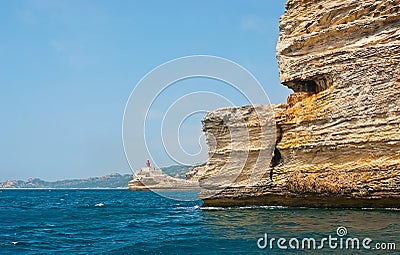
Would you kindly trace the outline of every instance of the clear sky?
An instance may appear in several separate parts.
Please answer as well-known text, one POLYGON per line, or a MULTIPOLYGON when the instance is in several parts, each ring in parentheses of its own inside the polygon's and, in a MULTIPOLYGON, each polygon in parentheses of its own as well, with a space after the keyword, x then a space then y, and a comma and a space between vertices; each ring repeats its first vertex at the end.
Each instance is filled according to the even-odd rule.
MULTIPOLYGON (((122 120, 125 104, 136 83, 147 73, 160 64, 179 57, 197 54, 215 55, 232 60, 246 68, 259 80, 272 103, 284 103, 290 91, 280 84, 275 54, 279 18, 284 12, 285 0, 231 1, 154 1, 34 0, 3 0, 0 4, 0 110, 1 116, 0 139, 0 181, 38 177, 48 180, 99 176, 113 172, 130 173, 123 149, 121 135, 122 120)), ((189 124, 200 133, 202 115, 189 124)), ((159 165, 169 165, 174 162, 162 159, 159 165)), ((191 145, 190 137, 185 137, 183 142, 191 145)), ((202 80, 203 84, 210 86, 212 82, 202 80)))

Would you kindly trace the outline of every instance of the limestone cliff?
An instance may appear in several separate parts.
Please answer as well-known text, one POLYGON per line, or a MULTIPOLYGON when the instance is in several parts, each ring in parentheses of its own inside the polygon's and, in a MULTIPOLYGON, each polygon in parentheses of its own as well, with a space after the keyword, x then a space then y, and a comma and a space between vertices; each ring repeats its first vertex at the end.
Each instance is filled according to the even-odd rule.
POLYGON ((249 118, 249 112, 256 107, 224 109, 209 113, 202 122, 208 138, 210 154, 204 175, 200 180, 203 190, 200 197, 205 199, 205 204, 228 205, 246 203, 291 205, 371 207, 400 207, 400 0, 382 1, 331 0, 327 1, 289 0, 280 22, 280 35, 277 47, 277 55, 281 82, 295 92, 289 96, 287 105, 273 106, 259 106, 257 112, 275 112, 274 118, 259 113, 249 118), (236 122, 248 128, 248 144, 242 141, 247 139, 242 131, 237 138, 233 138, 236 131, 226 119, 234 113, 236 122), (260 134, 256 131, 264 126, 275 133, 260 134), (248 151, 243 167, 237 163, 243 158, 243 151, 248 151), (277 127, 271 128, 274 119, 277 127), (228 175, 229 184, 225 183, 228 175), (252 176, 257 177, 251 182, 252 176))

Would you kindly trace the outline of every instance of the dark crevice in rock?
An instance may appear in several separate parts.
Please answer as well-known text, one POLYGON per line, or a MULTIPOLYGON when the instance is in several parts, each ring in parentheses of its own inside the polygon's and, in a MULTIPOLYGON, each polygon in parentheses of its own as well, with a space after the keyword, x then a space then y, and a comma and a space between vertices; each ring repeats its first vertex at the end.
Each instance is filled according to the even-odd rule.
MULTIPOLYGON (((271 161, 271 167, 273 168, 280 164, 282 161, 282 157, 280 152, 278 148, 277 150, 276 144, 275 147, 272 160, 271 161)), ((272 180, 272 175, 271 178, 272 180)))
POLYGON ((274 148, 273 156, 270 163, 270 178, 272 181, 273 172, 274 168, 283 162, 282 156, 278 148, 277 147, 278 143, 282 140, 282 128, 277 125, 276 127, 277 129, 277 133, 276 142, 274 148))

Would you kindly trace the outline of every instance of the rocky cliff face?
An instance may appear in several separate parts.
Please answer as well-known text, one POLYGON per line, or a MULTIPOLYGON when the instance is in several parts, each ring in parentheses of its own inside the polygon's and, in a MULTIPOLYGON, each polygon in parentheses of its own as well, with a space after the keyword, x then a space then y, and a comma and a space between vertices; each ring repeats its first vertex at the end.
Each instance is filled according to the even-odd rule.
MULTIPOLYGON (((204 188, 200 196, 205 199, 205 204, 231 205, 245 203, 324 206, 345 206, 400 207, 400 14, 400 0, 388 1, 367 0, 363 1, 347 0, 324 1, 288 0, 286 11, 280 22, 280 36, 277 47, 277 56, 282 83, 295 91, 288 99, 288 105, 273 106, 274 119, 260 114, 253 118, 248 118, 248 112, 255 107, 221 110, 208 114, 203 121, 204 130, 209 138, 210 154, 205 173, 200 180, 204 188), (248 145, 239 139, 231 139, 236 131, 232 129, 230 137, 226 135, 227 123, 221 121, 234 112, 236 120, 249 128, 248 145), (238 151, 250 151, 243 167, 237 163, 244 160, 238 151), (266 136, 256 132, 264 126, 273 131, 266 136), (272 119, 276 121, 276 129, 271 129, 272 119), (229 184, 224 182, 226 173, 230 177, 229 184)), ((269 112, 270 106, 259 106, 257 112, 269 112)), ((239 137, 246 138, 242 133, 239 137)))
POLYGON ((203 189, 201 195, 202 198, 219 196, 220 191, 223 195, 226 189, 245 187, 251 187, 257 184, 260 179, 265 179, 269 174, 269 168, 275 146, 277 136, 274 112, 274 106, 247 106, 243 107, 222 109, 209 113, 203 120, 203 128, 206 134, 207 142, 209 149, 209 158, 201 177, 199 179, 200 185, 203 189))

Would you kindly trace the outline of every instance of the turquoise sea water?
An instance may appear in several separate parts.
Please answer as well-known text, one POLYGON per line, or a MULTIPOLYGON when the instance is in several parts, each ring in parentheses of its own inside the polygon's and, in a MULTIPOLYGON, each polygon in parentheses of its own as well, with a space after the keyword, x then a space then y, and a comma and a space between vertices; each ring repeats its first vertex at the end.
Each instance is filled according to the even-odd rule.
MULTIPOLYGON (((171 200, 151 192, 130 192, 126 190, 1 190, 0 195, 0 254, 177 254, 362 254, 399 254, 400 242, 400 210, 340 210, 267 207, 218 208, 200 208, 201 201, 193 201, 187 202, 171 200), (268 246, 264 249, 260 249, 257 244, 258 239, 263 238, 260 244, 265 240, 265 234, 270 238, 281 238, 292 239, 312 238, 319 240, 330 235, 337 237, 337 227, 345 227, 347 231, 345 238, 349 237, 362 239, 371 238, 371 249, 377 243, 396 243, 398 250, 367 250, 362 247, 358 250, 354 249, 332 249, 327 245, 322 249, 280 249, 275 242, 272 249, 268 246)), ((181 192, 181 196, 191 198, 196 196, 196 192, 181 192)))

